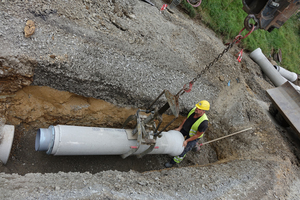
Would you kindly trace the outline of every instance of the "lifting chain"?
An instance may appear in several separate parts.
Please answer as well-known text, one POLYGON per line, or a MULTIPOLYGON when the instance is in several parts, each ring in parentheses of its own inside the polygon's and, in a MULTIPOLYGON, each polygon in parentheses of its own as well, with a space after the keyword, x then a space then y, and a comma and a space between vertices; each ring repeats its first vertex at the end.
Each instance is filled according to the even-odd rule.
POLYGON ((219 62, 219 59, 223 57, 223 55, 231 49, 236 42, 231 42, 233 43, 228 44, 227 48, 226 48, 211 62, 207 65, 205 67, 195 78, 193 78, 191 82, 193 83, 197 81, 200 77, 208 71, 210 67, 212 67, 218 60, 219 62))
POLYGON ((180 96, 184 94, 186 92, 190 92, 193 84, 204 74, 221 58, 222 58, 224 54, 230 50, 234 45, 234 44, 238 43, 243 39, 247 37, 249 35, 255 30, 256 26, 255 27, 252 23, 252 29, 244 36, 241 35, 242 31, 246 28, 244 27, 234 39, 231 43, 228 43, 226 44, 227 46, 214 60, 207 65, 205 67, 199 74, 188 83, 188 86, 186 83, 183 87, 176 95, 177 97, 178 95, 180 96))

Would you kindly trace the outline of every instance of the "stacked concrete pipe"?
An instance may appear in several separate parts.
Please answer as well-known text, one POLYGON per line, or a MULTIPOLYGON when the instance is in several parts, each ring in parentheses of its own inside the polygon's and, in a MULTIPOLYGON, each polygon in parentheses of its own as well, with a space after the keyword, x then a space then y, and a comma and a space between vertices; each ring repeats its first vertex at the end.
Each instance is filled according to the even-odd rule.
POLYGON ((4 164, 6 164, 8 160, 10 154, 13 141, 14 135, 14 126, 12 125, 0 125, 0 161, 4 164))
MULTIPOLYGON (((285 83, 287 81, 289 81, 286 78, 293 82, 294 81, 298 78, 296 77, 295 77, 294 73, 287 70, 283 70, 283 68, 280 68, 280 70, 275 69, 273 65, 265 56, 262 52, 260 48, 255 49, 250 55, 251 58, 261 67, 263 71, 270 79, 275 86, 278 87, 285 83), (280 71, 283 73, 282 74, 278 72, 280 71)), ((300 92, 300 87, 292 83, 291 83, 294 88, 299 92, 300 92)))
POLYGON ((285 78, 292 82, 294 82, 298 79, 298 75, 295 73, 285 69, 280 66, 276 65, 274 65, 274 68, 285 78))
MULTIPOLYGON (((133 148, 137 148, 137 143, 136 136, 131 135, 132 130, 128 129, 101 128, 95 127, 69 126, 65 125, 59 125, 55 126, 50 126, 48 129, 44 128, 39 129, 36 136, 35 147, 36 151, 46 151, 47 154, 60 155, 121 155, 127 153, 133 148)), ((179 155, 183 150, 183 144, 184 138, 180 132, 172 130, 167 132, 162 132, 162 137, 157 139, 155 149, 148 154, 167 154, 171 156, 179 155)), ((133 155, 139 154, 149 148, 149 145, 141 145, 133 155)))

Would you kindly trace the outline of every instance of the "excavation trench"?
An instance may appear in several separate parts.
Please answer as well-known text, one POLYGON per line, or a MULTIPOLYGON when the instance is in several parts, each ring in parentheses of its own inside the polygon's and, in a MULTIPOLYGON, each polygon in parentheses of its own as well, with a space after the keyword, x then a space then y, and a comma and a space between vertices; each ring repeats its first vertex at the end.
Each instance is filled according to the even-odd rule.
MULTIPOLYGON (((165 162, 169 161, 170 156, 166 155, 147 155, 141 158, 135 156, 131 156, 124 159, 119 156, 58 156, 48 155, 44 152, 35 151, 35 140, 36 134, 39 128, 47 128, 51 125, 56 125, 61 124, 65 125, 84 126, 99 127, 120 128, 128 116, 134 114, 137 109, 128 107, 122 108, 98 99, 82 97, 68 92, 60 91, 47 87, 33 86, 28 86, 19 91, 13 96, 5 99, 9 102, 6 114, 7 123, 15 125, 15 134, 10 157, 6 165, 0 167, 1 171, 7 173, 17 173, 23 175, 27 173, 56 173, 60 171, 65 172, 85 172, 96 173, 107 170, 112 170, 125 171, 134 170, 140 172, 163 169, 165 162)), ((216 153, 210 145, 204 145, 199 152, 191 152, 186 158, 178 167, 183 167, 197 164, 203 165, 217 161, 216 153)), ((163 115, 164 122, 163 127, 174 118, 169 115, 163 115)), ((170 129, 177 127, 184 117, 180 116, 171 126, 170 129)), ((133 123, 128 126, 134 127, 133 123)), ((208 129, 207 134, 210 134, 208 129)))

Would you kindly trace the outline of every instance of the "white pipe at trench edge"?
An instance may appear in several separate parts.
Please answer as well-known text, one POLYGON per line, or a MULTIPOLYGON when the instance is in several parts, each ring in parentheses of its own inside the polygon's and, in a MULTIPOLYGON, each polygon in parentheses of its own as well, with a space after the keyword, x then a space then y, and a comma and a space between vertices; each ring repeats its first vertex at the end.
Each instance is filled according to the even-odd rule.
MULTIPOLYGON (((44 128, 40 128, 37 133, 35 143, 35 151, 47 151, 46 154, 61 155, 121 155, 126 153, 137 146, 137 140, 130 135, 132 130, 126 129, 103 128, 93 127, 71 126, 64 125, 59 125, 55 126, 50 126, 48 129, 44 128)), ((183 146, 184 138, 179 131, 172 130, 167 132, 162 132, 162 137, 158 138, 157 139, 155 147, 149 154, 167 154, 171 156, 176 156, 182 153, 184 148, 183 146)), ((139 154, 149 148, 149 145, 141 145, 139 149, 133 154, 139 154)))
POLYGON ((291 72, 288 70, 287 70, 284 68, 277 65, 274 65, 274 68, 285 78, 292 82, 296 81, 298 79, 298 75, 296 73, 292 72, 291 72))
POLYGON ((12 125, 7 125, 1 126, 0 124, 0 161, 4 164, 6 164, 8 160, 10 154, 13 141, 14 135, 14 126, 12 125))
MULTIPOLYGON (((283 84, 288 80, 283 77, 274 67, 272 64, 265 56, 262 52, 260 48, 258 48, 252 52, 249 56, 261 67, 263 71, 270 79, 274 84, 277 87, 281 86, 283 84)), ((300 87, 292 83, 291 84, 299 93, 300 91, 300 87)))
POLYGON ((265 56, 262 52, 260 48, 258 48, 252 52, 249 56, 261 67, 263 71, 270 79, 274 84, 276 87, 280 86, 286 82, 287 80, 281 76, 279 72, 276 70, 272 64, 265 56))

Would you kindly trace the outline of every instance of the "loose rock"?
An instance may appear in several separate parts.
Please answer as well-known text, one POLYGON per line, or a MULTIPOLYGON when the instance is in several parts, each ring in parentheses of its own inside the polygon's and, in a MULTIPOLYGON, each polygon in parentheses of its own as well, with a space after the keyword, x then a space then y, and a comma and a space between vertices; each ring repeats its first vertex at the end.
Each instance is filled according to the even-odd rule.
POLYGON ((34 34, 35 30, 35 25, 33 21, 32 20, 28 20, 26 23, 26 25, 24 29, 25 37, 27 38, 34 34))

